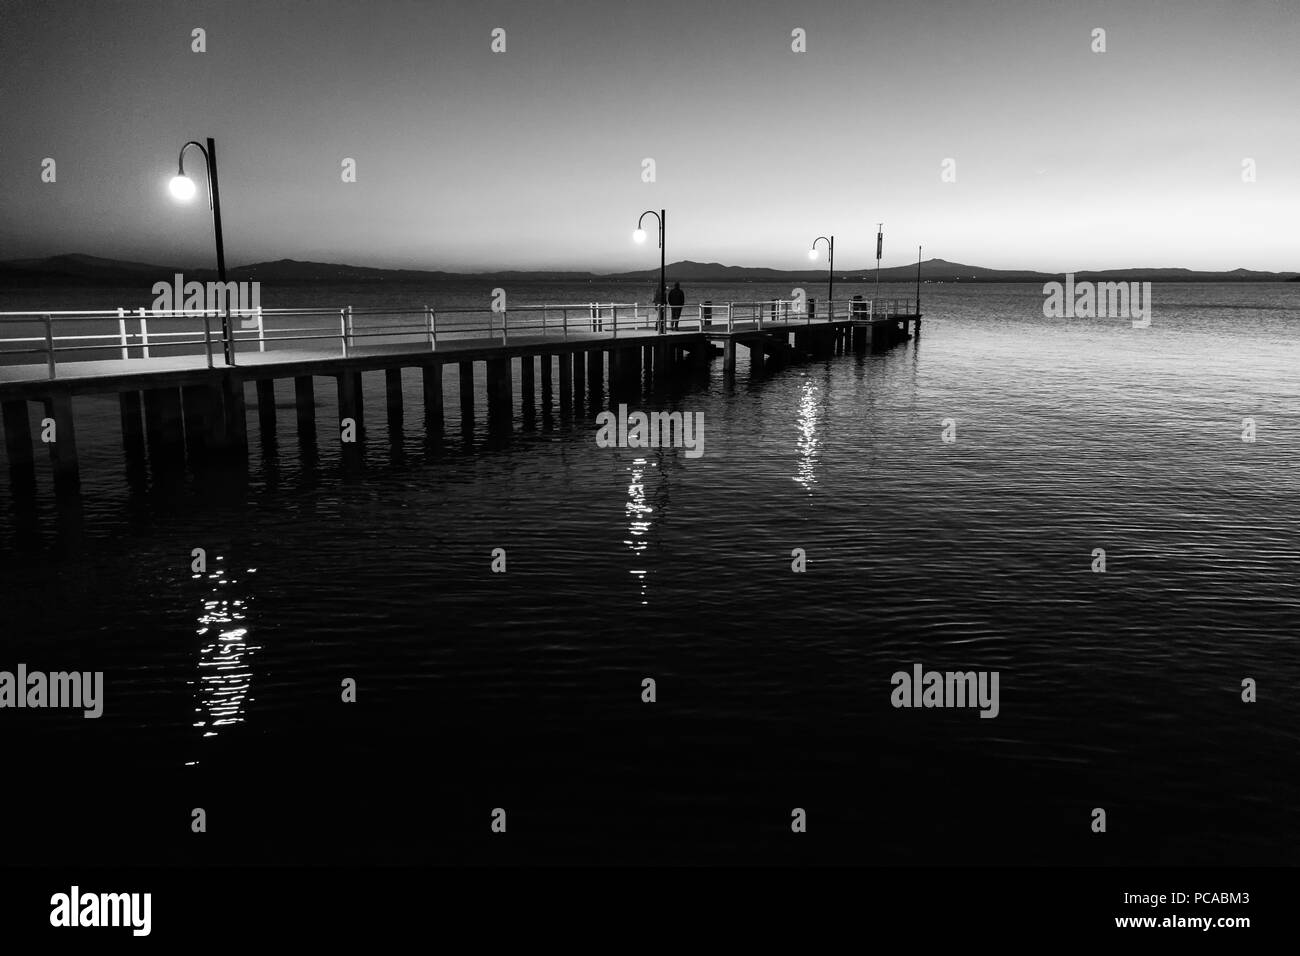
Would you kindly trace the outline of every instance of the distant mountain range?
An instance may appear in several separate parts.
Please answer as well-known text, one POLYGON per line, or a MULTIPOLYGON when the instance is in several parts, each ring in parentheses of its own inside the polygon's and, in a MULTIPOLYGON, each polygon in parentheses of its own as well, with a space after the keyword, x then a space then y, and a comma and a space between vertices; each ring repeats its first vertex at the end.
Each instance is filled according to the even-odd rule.
MULTIPOLYGON (((363 267, 282 259, 229 268, 228 279, 283 283, 405 283, 511 281, 570 283, 623 282, 641 284, 658 282, 658 269, 610 274, 570 271, 507 271, 491 273, 468 273, 363 267)), ((115 260, 69 253, 50 258, 0 261, 0 284, 29 286, 134 285, 168 280, 177 271, 189 278, 204 281, 216 278, 215 270, 192 270, 171 266, 115 260)), ((1255 271, 1241 268, 1224 272, 1196 271, 1178 268, 1133 268, 1113 270, 1081 270, 1074 273, 1078 281, 1241 282, 1300 281, 1300 273, 1255 271)), ((784 270, 681 261, 668 265, 669 281, 731 283, 818 282, 826 280, 826 268, 784 270)), ((931 259, 921 262, 920 275, 925 283, 1014 282, 1042 283, 1060 279, 1063 274, 1021 270, 1001 270, 931 259)), ((913 264, 880 269, 881 282, 915 282, 918 266, 913 264)), ((861 269, 836 269, 836 281, 875 281, 873 266, 861 269)))

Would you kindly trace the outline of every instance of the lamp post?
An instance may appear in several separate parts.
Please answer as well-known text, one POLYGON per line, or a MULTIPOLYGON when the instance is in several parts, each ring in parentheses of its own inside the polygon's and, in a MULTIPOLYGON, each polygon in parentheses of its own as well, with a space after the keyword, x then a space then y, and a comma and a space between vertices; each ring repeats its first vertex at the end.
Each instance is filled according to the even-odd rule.
POLYGON ((920 314, 919 298, 920 294, 921 274, 921 262, 922 246, 918 244, 918 258, 917 267, 916 290, 916 314, 920 314))
MULTIPOLYGON (((184 151, 192 146, 204 154, 209 190, 209 202, 213 218, 219 279, 223 286, 226 282, 226 273, 214 138, 208 137, 205 146, 197 141, 189 141, 181 148, 178 159, 178 174, 170 180, 169 189, 173 197, 181 201, 189 201, 194 195, 196 190, 193 181, 184 173, 184 151)), ((228 309, 221 317, 223 348, 227 366, 234 366, 233 332, 228 309)))
POLYGON ((882 257, 883 239, 883 230, 882 232, 883 223, 878 223, 877 246, 876 256, 877 262, 877 268, 875 297, 879 298, 880 270, 880 262, 882 257))
POLYGON ((829 237, 818 237, 813 243, 809 253, 809 258, 815 260, 817 256, 817 243, 823 241, 828 243, 829 262, 828 267, 828 315, 833 316, 833 273, 834 251, 834 239, 833 235, 829 237))
POLYGON ((661 262, 659 292, 658 297, 658 332, 665 332, 666 283, 665 234, 666 211, 661 209, 658 213, 648 210, 642 213, 638 220, 637 228, 633 233, 634 242, 643 243, 646 239, 646 233, 642 228, 642 223, 646 215, 655 216, 658 222, 659 246, 661 253, 661 262))

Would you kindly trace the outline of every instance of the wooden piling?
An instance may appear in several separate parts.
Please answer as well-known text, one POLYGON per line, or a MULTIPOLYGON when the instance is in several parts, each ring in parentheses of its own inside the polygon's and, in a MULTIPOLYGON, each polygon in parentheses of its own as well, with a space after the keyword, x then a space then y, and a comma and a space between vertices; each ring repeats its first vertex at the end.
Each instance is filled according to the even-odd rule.
POLYGON ((182 427, 183 415, 179 388, 172 387, 146 390, 143 394, 147 435, 151 461, 156 465, 179 458, 184 459, 184 439, 182 427))
POLYGON ((508 358, 488 359, 486 369, 487 377, 489 428, 496 430, 509 430, 513 423, 513 412, 511 363, 508 358))
POLYGON ((572 367, 571 356, 567 354, 558 354, 560 401, 561 409, 566 410, 570 409, 572 405, 573 390, 572 383, 572 367))
POLYGON ((553 379, 552 358, 551 354, 544 352, 539 355, 541 375, 541 405, 544 413, 552 408, 553 400, 553 379))
POLYGON ((314 388, 314 381, 312 376, 298 376, 294 378, 295 388, 295 406, 299 443, 315 444, 316 436, 316 426, 314 388))
MULTIPOLYGON (((359 386, 359 375, 345 370, 337 376, 339 418, 338 429, 341 437, 345 419, 352 419, 355 424, 355 436, 359 445, 364 433, 362 419, 363 400, 359 386)), ((351 443, 344 442, 344 450, 351 443)))
POLYGON ((390 431, 395 429, 400 431, 403 421, 403 402, 401 368, 387 368, 385 372, 387 416, 387 421, 390 431))
POLYGON ((211 384, 182 385, 181 393, 185 438, 188 456, 193 463, 200 463, 205 461, 218 443, 224 428, 224 412, 219 391, 211 384))
POLYGON ((230 449, 245 456, 245 464, 248 445, 247 440, 246 407, 243 380, 233 371, 224 376, 221 387, 224 427, 224 439, 230 449))
POLYGON ((423 398, 426 432, 432 436, 441 436, 444 426, 443 397, 443 366, 439 364, 425 365, 422 370, 423 398))
POLYGON ((70 392, 60 390, 53 393, 44 401, 45 416, 54 421, 54 430, 48 445, 56 485, 62 487, 73 487, 79 484, 79 467, 76 443, 76 435, 71 396, 70 392))
POLYGON ((585 360, 583 352, 578 351, 573 353, 571 358, 573 371, 573 393, 575 406, 582 404, 584 389, 584 372, 585 360))
POLYGON ((471 429, 474 421, 474 367, 472 361, 461 361, 459 365, 459 394, 462 429, 471 429))
POLYGON ((3 401, 2 408, 7 454, 11 467, 28 468, 34 464, 33 445, 27 404, 26 400, 3 401))
POLYGON ((535 399, 535 357, 525 354, 520 356, 520 407, 524 428, 531 428, 535 423, 536 410, 535 399))
POLYGON ((135 391, 124 391, 119 396, 119 412, 124 452, 129 459, 140 460, 145 456, 145 441, 142 414, 142 406, 140 393, 135 391))
POLYGON ((276 416, 274 379, 259 379, 256 383, 256 389, 258 408, 259 427, 264 441, 274 441, 276 434, 276 416))

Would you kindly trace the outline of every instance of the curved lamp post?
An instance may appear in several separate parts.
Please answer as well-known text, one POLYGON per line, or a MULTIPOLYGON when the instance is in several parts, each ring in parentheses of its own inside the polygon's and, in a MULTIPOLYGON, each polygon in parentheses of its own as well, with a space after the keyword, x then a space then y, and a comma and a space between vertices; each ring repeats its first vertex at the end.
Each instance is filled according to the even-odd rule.
POLYGON ((666 286, 665 253, 664 248, 666 213, 662 208, 658 213, 648 210, 642 213, 638 220, 637 228, 633 234, 634 241, 643 244, 648 236, 642 227, 642 223, 646 215, 654 216, 658 221, 659 245, 661 252, 661 260, 658 313, 658 332, 665 332, 666 286))
MULTIPOLYGON (((169 181, 169 191, 174 198, 180 201, 190 201, 196 192, 195 183, 184 173, 184 152, 190 147, 196 147, 204 156, 208 182, 209 202, 214 224, 218 273, 222 284, 226 284, 226 275, 214 138, 206 139, 206 147, 197 141, 189 141, 181 148, 178 159, 178 174, 169 181)), ((233 334, 228 309, 221 317, 223 346, 226 364, 234 367, 233 334)))
POLYGON ((829 260, 828 269, 828 315, 833 316, 833 272, 834 250, 834 241, 833 236, 827 237, 818 237, 813 243, 809 253, 809 258, 814 260, 818 257, 817 248, 817 243, 823 241, 828 243, 829 260))

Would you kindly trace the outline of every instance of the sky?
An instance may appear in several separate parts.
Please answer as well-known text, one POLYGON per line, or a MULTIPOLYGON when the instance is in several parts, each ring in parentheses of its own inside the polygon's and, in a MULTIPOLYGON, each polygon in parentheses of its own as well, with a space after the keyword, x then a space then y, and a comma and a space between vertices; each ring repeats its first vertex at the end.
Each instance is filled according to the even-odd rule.
POLYGON ((285 258, 371 266, 468 271, 541 268, 609 272, 657 267, 655 239, 637 246, 630 236, 643 209, 667 209, 667 259, 806 269, 813 238, 834 234, 838 272, 874 266, 876 222, 884 222, 886 267, 931 257, 984 266, 1055 271, 1132 267, 1299 269, 1300 169, 1300 4, 1295 0, 1026 0, 867 2, 860 0, 513 1, 295 0, 99 0, 0 0, 0 260, 74 253, 189 267, 213 264, 213 237, 200 156, 186 155, 200 198, 180 205, 166 191, 183 142, 215 137, 228 265, 285 258), (193 51, 193 29, 204 29, 206 52, 193 51), (490 49, 497 28, 505 30, 505 52, 490 49), (795 29, 806 31, 806 51, 793 51, 795 29), (46 159, 54 159, 54 182, 41 181, 46 159), (343 182, 347 159, 355 160, 356 182, 343 182), (1097 28, 1105 30, 1105 52, 1094 52, 1097 28))

